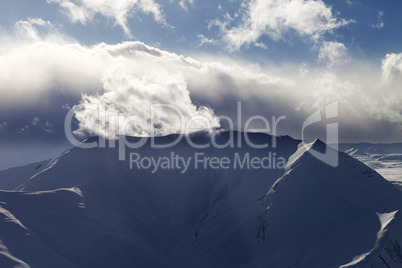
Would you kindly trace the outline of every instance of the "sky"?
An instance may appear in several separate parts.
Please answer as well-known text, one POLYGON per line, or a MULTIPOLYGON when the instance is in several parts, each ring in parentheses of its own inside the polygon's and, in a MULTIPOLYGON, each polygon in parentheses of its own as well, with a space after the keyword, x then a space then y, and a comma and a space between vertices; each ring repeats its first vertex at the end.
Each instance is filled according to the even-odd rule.
MULTIPOLYGON (((145 125, 150 119, 150 107, 154 104, 168 104, 179 108, 184 119, 202 116, 208 119, 212 127, 245 129, 247 120, 255 115, 269 119, 287 117, 278 124, 277 134, 301 138, 303 124, 309 116, 333 102, 339 102, 339 116, 335 119, 339 126, 339 142, 370 142, 381 143, 402 142, 402 32, 401 1, 327 0, 203 0, 46 0, 0 0, 0 146, 30 142, 41 144, 65 139, 65 117, 73 110, 72 127, 76 136, 107 134, 110 126, 103 123, 99 116, 122 116, 123 119, 135 115, 144 119, 145 125), (218 116, 226 116, 234 121, 232 125, 218 116)), ((178 114, 165 107, 158 110, 152 130, 129 124, 127 135, 165 135, 179 131, 178 114)), ((303 137, 307 139, 319 138, 326 140, 326 121, 309 126, 303 137)), ((256 119, 249 126, 256 129, 264 128, 264 121, 256 119)), ((121 124, 114 127, 121 132, 121 124)))

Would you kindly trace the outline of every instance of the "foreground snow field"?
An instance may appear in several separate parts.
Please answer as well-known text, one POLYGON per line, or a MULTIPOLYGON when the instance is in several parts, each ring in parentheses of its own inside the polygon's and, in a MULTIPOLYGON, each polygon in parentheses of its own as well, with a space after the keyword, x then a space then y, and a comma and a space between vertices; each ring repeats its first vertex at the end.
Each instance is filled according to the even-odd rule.
MULTIPOLYGON (((346 153, 339 153, 339 166, 333 168, 313 157, 308 150, 324 151, 326 146, 318 140, 306 146, 300 146, 298 141, 286 136, 277 138, 277 148, 256 149, 248 145, 247 140, 241 132, 223 132, 217 136, 218 144, 226 144, 232 133, 236 141, 234 148, 217 148, 195 149, 185 138, 169 149, 154 149, 148 140, 141 148, 126 150, 125 161, 119 161, 118 148, 99 148, 85 149, 74 147, 54 159, 0 172, 0 263, 0 267, 256 267, 402 267, 402 221, 400 213, 402 206, 402 192, 375 171, 346 153), (186 170, 178 159, 180 168, 140 168, 132 159, 172 159, 172 154, 190 160, 186 170), (230 163, 219 167, 201 162, 195 167, 196 154, 206 158, 228 159, 230 163), (261 159, 271 155, 271 168, 249 165, 243 159, 261 159), (274 167, 273 161, 282 158, 291 159, 284 168, 274 167)), ((255 144, 271 144, 272 136, 249 132, 248 139, 255 144)), ((192 136, 191 141, 197 144, 211 144, 211 137, 200 133, 192 136)), ((176 135, 156 138, 156 144, 166 144, 176 139, 176 135)), ((89 138, 84 143, 96 142, 99 138, 89 138)), ((132 143, 139 138, 128 138, 132 143)))

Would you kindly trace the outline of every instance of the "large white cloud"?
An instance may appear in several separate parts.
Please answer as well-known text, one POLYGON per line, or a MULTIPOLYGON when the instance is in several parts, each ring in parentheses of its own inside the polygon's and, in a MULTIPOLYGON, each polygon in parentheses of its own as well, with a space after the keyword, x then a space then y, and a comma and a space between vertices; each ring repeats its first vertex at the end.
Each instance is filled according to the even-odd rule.
POLYGON ((58 3, 72 22, 79 22, 83 24, 93 20, 96 14, 100 14, 108 19, 112 19, 116 25, 120 25, 127 36, 131 36, 131 32, 128 23, 128 18, 139 11, 144 13, 153 15, 155 21, 166 24, 163 12, 159 4, 158 4, 153 0, 80 0, 76 1, 68 0, 47 0, 48 3, 58 3))
POLYGON ((344 44, 337 42, 328 42, 324 41, 319 49, 319 53, 318 57, 319 61, 324 62, 328 63, 327 64, 330 68, 341 64, 346 62, 347 50, 344 44))
POLYGON ((337 17, 333 13, 330 7, 320 0, 250 0, 243 3, 241 9, 232 16, 227 14, 224 21, 215 20, 212 24, 219 25, 223 39, 231 50, 239 49, 241 46, 257 42, 261 36, 266 35, 274 40, 278 40, 282 38, 290 31, 294 32, 301 36, 316 41, 320 39, 323 35, 351 22, 337 17))
MULTIPOLYGON (((152 104, 171 104, 180 109, 187 121, 194 116, 203 116, 209 120, 212 126, 218 126, 216 115, 226 115, 233 119, 235 128, 241 128, 252 115, 261 115, 269 119, 284 115, 288 118, 280 124, 279 133, 300 136, 301 126, 308 116, 325 105, 338 99, 340 103, 340 131, 344 140, 353 141, 365 140, 376 141, 386 136, 391 141, 400 140, 402 119, 401 110, 402 92, 397 82, 402 72, 401 55, 391 54, 384 58, 382 68, 368 62, 351 62, 342 69, 322 69, 307 65, 261 66, 244 62, 215 57, 198 59, 179 55, 148 46, 140 42, 128 42, 111 45, 101 43, 90 47, 81 45, 53 32, 41 36, 37 31, 35 21, 19 22, 37 35, 24 41, 13 35, 4 38, 0 48, 0 95, 0 124, 10 127, 17 114, 26 113, 26 122, 21 122, 21 127, 29 126, 31 130, 42 123, 57 126, 58 121, 63 122, 67 111, 56 113, 53 109, 81 104, 87 105, 90 109, 76 111, 80 131, 94 134, 106 132, 105 123, 99 115, 104 107, 113 109, 106 110, 107 115, 121 115, 125 118, 135 115, 140 116, 159 135, 177 132, 181 130, 177 123, 177 113, 170 109, 160 109, 152 126, 150 112, 152 104), (237 123, 237 101, 242 101, 242 123, 237 123), (46 117, 55 113, 55 122, 46 117), (46 113, 39 114, 44 108, 46 113)), ((130 125, 128 134, 149 135, 149 130, 137 129, 135 125, 130 125)), ((251 127, 262 125, 257 119, 251 127)), ((325 125, 318 133, 325 135, 325 125)), ((200 122, 194 127, 202 127, 200 122)))
POLYGON ((391 53, 386 55, 382 61, 382 67, 383 77, 387 82, 391 82, 392 80, 400 78, 402 75, 402 53, 398 54, 394 53, 391 53))
POLYGON ((146 70, 142 74, 130 72, 125 66, 121 65, 108 70, 103 74, 102 82, 105 92, 99 95, 84 95, 80 103, 84 109, 77 109, 75 116, 80 121, 78 133, 84 131, 94 134, 99 134, 106 137, 114 137, 118 135, 151 136, 158 136, 176 133, 187 133, 204 129, 210 130, 220 126, 219 120, 210 108, 203 106, 198 107, 193 104, 184 77, 179 73, 170 73, 164 70, 146 70))

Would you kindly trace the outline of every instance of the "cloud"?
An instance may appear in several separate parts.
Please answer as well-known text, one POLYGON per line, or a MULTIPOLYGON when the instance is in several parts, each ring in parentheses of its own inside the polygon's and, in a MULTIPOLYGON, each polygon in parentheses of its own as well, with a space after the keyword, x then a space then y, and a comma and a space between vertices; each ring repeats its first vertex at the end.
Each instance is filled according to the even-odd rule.
POLYGON ((37 17, 33 18, 29 18, 26 20, 21 20, 17 21, 14 25, 14 30, 16 35, 20 40, 24 40, 37 41, 41 39, 41 37, 38 30, 38 27, 40 27, 48 32, 52 32, 56 33, 57 31, 56 29, 50 21, 46 21, 41 18, 35 18, 37 17))
POLYGON ((47 0, 48 3, 55 3, 59 4, 69 19, 74 23, 79 22, 83 24, 92 21, 97 14, 101 15, 108 19, 112 19, 116 25, 120 26, 127 36, 131 37, 131 32, 127 21, 129 17, 139 11, 146 14, 151 14, 157 22, 167 25, 165 19, 163 12, 159 4, 158 4, 153 0, 117 0, 113 1, 105 0, 80 0, 76 1, 68 0, 47 0))
MULTIPOLYGON (((23 40, 16 32, 1 37, 0 54, 0 122, 6 122, 1 131, 20 131, 20 136, 34 133, 50 135, 64 135, 64 120, 69 109, 75 106, 76 122, 72 127, 82 133, 99 133, 107 135, 108 124, 102 119, 111 116, 119 120, 118 133, 123 132, 124 118, 136 115, 144 119, 157 136, 180 131, 180 127, 177 123, 178 114, 170 108, 157 108, 155 123, 151 122, 151 104, 168 104, 178 107, 187 121, 194 116, 202 116, 210 121, 212 126, 219 126, 216 116, 225 115, 233 119, 233 125, 221 119, 222 126, 232 128, 244 128, 247 120, 258 114, 271 121, 272 117, 287 116, 278 126, 279 134, 289 134, 300 138, 302 124, 309 115, 332 101, 339 100, 339 121, 341 138, 345 141, 400 141, 402 121, 402 92, 399 86, 402 75, 402 54, 387 54, 379 67, 376 63, 351 61, 342 68, 323 69, 318 66, 293 64, 261 66, 247 62, 214 56, 195 59, 172 53, 137 42, 125 42, 117 44, 97 44, 93 46, 84 46, 53 31, 44 33, 31 22, 36 37, 23 40), (239 100, 242 104, 241 117, 237 108, 239 100), (80 103, 89 108, 80 110, 80 103)), ((343 50, 338 42, 327 42, 322 49, 322 58, 329 62, 338 60, 338 52, 343 50)), ((151 129, 140 129, 137 124, 127 124, 128 134, 149 135, 151 129)), ((315 127, 311 137, 325 137, 325 124, 315 127)), ((254 119, 249 128, 259 128, 264 124, 260 119, 254 119)), ((203 121, 194 122, 194 127, 204 127, 203 121)))
POLYGON ((294 32, 302 37, 306 37, 314 41, 321 39, 324 34, 346 25, 353 21, 337 18, 333 13, 331 7, 328 7, 322 0, 292 0, 288 1, 272 0, 252 0, 243 3, 239 11, 232 16, 226 14, 224 21, 216 20, 209 24, 219 26, 224 41, 227 43, 229 50, 238 50, 244 45, 252 44, 257 42, 261 36, 267 36, 276 41, 285 37, 288 32, 294 32))
POLYGON ((369 25, 373 28, 380 29, 384 28, 385 25, 383 19, 384 13, 383 11, 379 11, 378 14, 378 19, 376 24, 371 24, 369 25))
POLYGON ((214 40, 212 39, 207 38, 203 35, 202 34, 198 34, 197 36, 200 40, 200 44, 199 47, 203 46, 205 44, 213 44, 214 42, 214 40))
POLYGON ((347 57, 347 50, 344 44, 343 43, 335 42, 328 42, 324 41, 319 49, 319 53, 318 57, 319 61, 327 63, 328 67, 332 68, 333 67, 340 64, 347 62, 346 55, 347 57))
POLYGON ((194 0, 180 0, 179 3, 180 7, 187 11, 188 11, 188 4, 192 5, 194 4, 194 0))
POLYGON ((394 53, 390 53, 385 56, 382 61, 382 65, 381 70, 382 68, 382 74, 385 81, 390 82, 394 80, 402 77, 402 53, 398 54, 394 53))
POLYGON ((254 45, 257 47, 259 47, 263 49, 268 49, 268 48, 264 43, 260 42, 256 42, 254 45))
POLYGON ((106 137, 114 137, 118 135, 149 136, 160 136, 175 133, 187 133, 196 130, 216 128, 220 126, 219 120, 210 108, 203 106, 195 106, 192 102, 184 77, 180 73, 172 74, 162 70, 149 70, 140 76, 131 74, 123 65, 107 70, 102 79, 105 92, 99 95, 84 95, 80 103, 86 109, 80 109, 76 111, 75 115, 79 122, 79 129, 75 132, 82 133, 99 134, 106 137), (199 116, 203 119, 194 120, 191 125, 191 129, 181 124, 185 124, 199 116), (134 120, 129 120, 131 116, 135 116, 134 120), (150 112, 153 108, 154 113, 150 112))
MULTIPOLYGON (((212 110, 205 106, 193 104, 183 76, 174 68, 174 64, 191 65, 186 58, 151 47, 139 42, 130 42, 113 45, 108 45, 101 43, 91 47, 69 42, 56 34, 48 34, 42 37, 35 25, 29 21, 19 21, 16 25, 22 25, 33 33, 24 40, 15 41, 21 28, 17 26, 14 36, 2 37, 10 43, 0 45, 0 67, 6 71, 0 73, 0 120, 11 122, 9 130, 20 133, 35 132, 57 133, 62 134, 67 108, 78 104, 93 105, 97 104, 97 112, 89 109, 77 111, 78 127, 77 133, 106 134, 104 131, 99 133, 99 124, 91 124, 99 121, 99 109, 101 105, 115 103, 118 109, 115 114, 126 118, 132 115, 140 116, 149 123, 151 104, 163 102, 180 108, 180 113, 187 122, 191 117, 202 116, 208 119, 212 127, 219 127, 219 122, 212 110), (157 67, 163 64, 163 68, 157 67)), ((157 108, 155 127, 155 135, 169 134, 179 132, 181 126, 174 123, 179 121, 177 113, 169 108, 157 108)), ((150 135, 149 128, 137 131, 133 126, 125 134, 138 135, 150 135)), ((192 128, 206 128, 206 123, 199 120, 192 123, 192 128)), ((117 133, 123 133, 123 129, 117 129, 117 133)))

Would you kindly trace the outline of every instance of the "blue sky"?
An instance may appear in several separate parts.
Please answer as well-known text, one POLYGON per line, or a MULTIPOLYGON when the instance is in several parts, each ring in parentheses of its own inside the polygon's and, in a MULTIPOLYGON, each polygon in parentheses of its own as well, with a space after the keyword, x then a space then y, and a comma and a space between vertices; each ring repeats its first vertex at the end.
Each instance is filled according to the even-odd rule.
MULTIPOLYGON (((18 1, 2 0, 0 23, 5 30, 12 29, 17 21, 29 18, 40 18, 49 21, 63 33, 73 38, 84 45, 93 45, 101 42, 112 43, 117 43, 129 40, 137 40, 172 52, 189 55, 196 55, 200 53, 207 53, 211 54, 220 53, 263 63, 270 61, 314 61, 315 52, 311 50, 311 44, 306 37, 294 36, 291 32, 283 40, 275 41, 264 35, 258 41, 264 43, 269 49, 263 49, 255 46, 243 47, 239 50, 229 52, 225 43, 220 41, 219 30, 215 27, 208 28, 210 21, 222 19, 226 12, 231 15, 239 12, 241 3, 248 1, 194 1, 186 4, 187 10, 181 8, 178 1, 155 1, 159 6, 167 24, 155 21, 152 15, 139 11, 134 8, 127 13, 127 25, 132 33, 132 37, 127 36, 119 25, 115 25, 115 19, 98 13, 89 21, 85 25, 79 22, 72 22, 57 2, 36 1, 22 0, 18 1), (200 42, 199 33, 207 38, 216 40, 215 44, 206 44, 199 48, 200 42)), ((325 5, 332 9, 335 17, 354 21, 346 26, 337 28, 333 33, 327 34, 326 38, 332 41, 336 40, 345 44, 352 57, 379 60, 387 53, 393 52, 398 53, 400 49, 402 19, 399 15, 402 3, 397 1, 348 1, 324 1, 325 5), (379 18, 379 13, 384 14, 379 18)), ((70 1, 79 3, 81 1, 70 1)))
MULTIPOLYGON (((162 1, 154 0, 55 0, 41 1, 19 0, 0 0, 0 129, 1 141, 14 140, 65 139, 64 119, 70 109, 80 104, 97 105, 101 102, 111 104, 125 116, 136 114, 148 119, 149 104, 165 102, 180 107, 186 117, 207 115, 215 125, 216 116, 225 115, 237 122, 237 102, 242 103, 244 121, 256 114, 267 118, 285 116, 278 133, 301 138, 302 123, 315 111, 334 101, 339 101, 339 133, 341 142, 402 142, 402 46, 401 18, 402 2, 397 1, 325 0, 228 0, 221 1, 179 0, 162 1)), ((75 112, 73 127, 77 134, 94 135, 98 130, 96 114, 89 109, 75 112)), ((174 125, 175 119, 168 113, 160 114, 157 134, 162 135, 177 131, 174 125)), ((318 124, 308 131, 308 138, 325 138, 325 124, 318 124)), ((150 133, 138 131, 133 126, 131 135, 147 135, 150 133)), ((253 127, 258 128, 262 122, 254 122, 253 127)), ((245 128, 243 122, 239 127, 236 123, 233 128, 245 128)))

